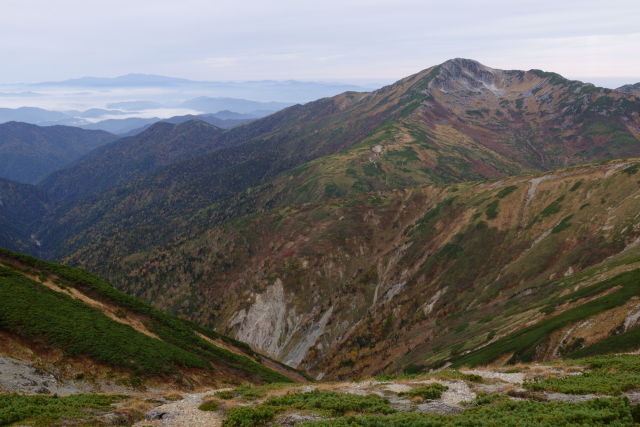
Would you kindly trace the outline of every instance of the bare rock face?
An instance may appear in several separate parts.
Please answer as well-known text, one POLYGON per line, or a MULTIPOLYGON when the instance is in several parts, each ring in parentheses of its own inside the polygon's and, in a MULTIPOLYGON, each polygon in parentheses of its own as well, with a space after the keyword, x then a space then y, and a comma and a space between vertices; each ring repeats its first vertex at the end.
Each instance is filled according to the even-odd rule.
POLYGON ((302 414, 293 413, 287 414, 281 416, 276 420, 276 424, 285 427, 292 427, 301 423, 309 421, 321 421, 325 419, 321 417, 316 415, 308 414, 304 415, 302 414))
POLYGON ((134 415, 126 411, 116 411, 105 414, 99 419, 107 425, 121 426, 126 425, 133 425, 135 419, 134 415))
POLYGON ((75 391, 73 387, 68 387, 62 384, 51 374, 35 367, 32 364, 15 359, 6 357, 0 357, 0 388, 15 392, 37 393, 42 394, 71 392, 75 391))
POLYGON ((170 414, 168 412, 160 410, 154 410, 147 413, 145 419, 149 421, 159 420, 164 419, 170 418, 170 414))
POLYGON ((323 334, 333 311, 332 306, 317 319, 313 319, 313 315, 307 316, 297 315, 295 309, 289 309, 282 281, 277 278, 273 285, 268 288, 264 293, 256 294, 254 303, 247 309, 242 309, 236 312, 229 321, 230 327, 237 328, 236 334, 237 338, 274 357, 281 359, 291 366, 297 367, 302 361, 307 352, 323 334))
POLYGON ((636 391, 632 391, 634 392, 630 392, 624 393, 624 396, 629 399, 631 403, 636 404, 640 403, 640 392, 636 391))
POLYGON ((468 59, 456 58, 442 64, 439 68, 438 76, 431 82, 430 87, 445 91, 464 89, 478 92, 488 86, 495 86, 499 81, 502 72, 483 65, 476 61, 468 59))
POLYGON ((417 410, 419 412, 425 412, 439 414, 441 415, 456 414, 461 412, 463 408, 457 405, 450 404, 445 402, 441 401, 434 400, 418 405, 417 410))
POLYGON ((279 278, 264 293, 255 295, 255 302, 246 310, 240 310, 228 321, 231 327, 239 326, 235 336, 240 340, 248 343, 268 353, 273 356, 280 357, 287 341, 282 342, 281 337, 286 336, 287 332, 292 332, 288 329, 295 328, 292 313, 287 313, 287 305, 284 294, 283 283, 279 278))
POLYGON ((554 392, 552 393, 544 393, 547 401, 572 402, 581 402, 601 398, 605 396, 592 394, 578 395, 559 393, 554 392))
POLYGON ((55 365, 47 365, 44 369, 34 365, 33 363, 4 356, 0 356, 0 391, 34 394, 64 394, 107 392, 119 393, 127 390, 125 386, 116 385, 108 381, 99 380, 73 379, 63 378, 55 365))

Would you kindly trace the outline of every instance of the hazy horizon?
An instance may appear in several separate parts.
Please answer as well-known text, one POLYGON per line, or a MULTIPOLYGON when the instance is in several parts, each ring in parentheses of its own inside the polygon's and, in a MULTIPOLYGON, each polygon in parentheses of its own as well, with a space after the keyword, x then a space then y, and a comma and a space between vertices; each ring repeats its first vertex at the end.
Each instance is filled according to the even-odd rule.
POLYGON ((0 18, 0 53, 5 60, 0 75, 0 83, 56 81, 88 76, 105 77, 136 73, 161 75, 204 81, 298 80, 355 83, 369 82, 388 83, 454 57, 472 58, 497 69, 542 69, 607 87, 640 81, 640 56, 632 54, 640 43, 640 4, 630 0, 553 2, 548 0, 511 2, 500 0, 481 2, 468 0, 446 3, 412 0, 366 0, 310 2, 303 3, 286 0, 265 3, 252 0, 234 4, 214 3, 202 0, 129 2, 124 0, 98 1, 63 0, 53 3, 42 0, 7 0, 0 18))
MULTIPOLYGON (((278 82, 285 82, 290 81, 295 82, 339 84, 361 86, 366 89, 370 90, 374 90, 385 85, 391 84, 403 78, 438 64, 431 64, 412 73, 395 78, 377 79, 373 78, 351 79, 280 79, 229 80, 200 80, 196 79, 192 80, 182 76, 176 75, 129 72, 131 73, 108 75, 85 75, 58 80, 36 81, 0 82, 0 86, 9 86, 32 85, 47 83, 60 83, 69 80, 75 80, 89 78, 93 78, 114 79, 131 75, 140 75, 155 76, 189 80, 196 82, 208 83, 212 82, 219 83, 242 83, 265 82, 271 81, 278 82)), ((577 80, 603 87, 611 88, 613 89, 626 84, 634 84, 640 82, 640 76, 597 77, 581 76, 574 76, 562 75, 565 77, 573 80, 577 80)), ((545 71, 555 72, 554 70, 541 68, 545 71)), ((491 66, 488 63, 483 65, 491 66)))

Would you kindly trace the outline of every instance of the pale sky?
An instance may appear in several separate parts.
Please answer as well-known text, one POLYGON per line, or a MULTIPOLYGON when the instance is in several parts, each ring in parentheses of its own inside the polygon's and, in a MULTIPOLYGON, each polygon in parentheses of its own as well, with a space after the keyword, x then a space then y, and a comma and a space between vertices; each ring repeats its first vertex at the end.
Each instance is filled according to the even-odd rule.
POLYGON ((201 80, 337 80, 346 82, 395 80, 453 57, 472 58, 494 68, 517 69, 539 68, 607 86, 640 81, 640 0, 577 0, 513 0, 507 1, 459 0, 231 0, 0 0, 0 83, 58 80, 86 76, 115 76, 130 73, 147 73, 201 80))

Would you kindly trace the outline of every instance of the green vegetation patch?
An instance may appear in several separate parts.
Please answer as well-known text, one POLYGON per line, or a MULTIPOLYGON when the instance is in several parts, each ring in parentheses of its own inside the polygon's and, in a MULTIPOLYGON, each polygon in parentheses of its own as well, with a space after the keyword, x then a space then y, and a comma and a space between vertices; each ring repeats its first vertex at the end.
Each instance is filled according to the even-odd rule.
POLYGON ((573 192, 580 188, 583 183, 583 181, 581 180, 576 182, 575 182, 573 186, 571 187, 569 191, 572 192, 573 192))
POLYGON ((446 390, 448 390, 448 387, 439 383, 433 383, 415 388, 409 391, 405 392, 398 393, 399 396, 403 396, 412 398, 417 397, 424 399, 430 400, 439 399, 446 390))
POLYGON ((370 162, 368 162, 361 166, 364 173, 364 175, 369 177, 383 174, 382 170, 374 163, 370 162))
POLYGON ((640 346, 640 327, 636 327, 624 332, 613 336, 572 353, 570 356, 574 358, 579 358, 610 353, 619 353, 637 350, 640 346))
POLYGON ((634 270, 619 275, 607 280, 579 290, 573 293, 558 299, 554 304, 560 304, 566 301, 574 300, 597 294, 614 286, 620 286, 620 289, 549 318, 541 321, 536 324, 508 335, 484 347, 463 356, 453 362, 452 367, 471 366, 477 366, 491 362, 501 355, 512 352, 511 362, 521 361, 526 362, 532 360, 537 345, 543 342, 553 331, 626 303, 631 297, 640 295, 640 270, 634 270))
POLYGON ((223 391, 221 391, 214 393, 214 396, 218 398, 227 400, 232 399, 235 397, 236 397, 236 395, 233 391, 227 390, 223 391))
POLYGON ((544 217, 550 216, 555 214, 559 212, 562 208, 561 202, 564 200, 564 196, 562 196, 557 199, 545 207, 540 213, 541 216, 544 217))
POLYGON ((615 398, 613 399, 598 399, 575 403, 553 402, 517 401, 501 401, 494 404, 475 406, 462 412, 458 415, 439 415, 427 413, 402 413, 386 416, 350 416, 326 421, 306 422, 299 425, 302 427, 353 427, 357 426, 370 427, 400 426, 407 427, 471 426, 491 426, 546 427, 571 425, 575 426, 600 425, 633 426, 632 408, 628 400, 615 398))
POLYGON ((494 200, 487 205, 486 213, 486 217, 489 219, 495 219, 498 215, 498 208, 499 202, 498 200, 494 200))
POLYGON ((205 401, 199 405, 198 409, 202 411, 215 411, 219 410, 220 406, 218 402, 214 400, 207 400, 209 401, 205 401))
POLYGON ((394 381, 400 379, 413 379, 425 377, 428 374, 422 373, 403 373, 399 374, 382 374, 374 376, 375 381, 394 381))
POLYGON ((574 215, 568 215, 568 216, 564 218, 552 229, 552 233, 559 233, 570 227, 571 225, 570 221, 573 216, 574 215))
POLYGON ((584 135, 592 136, 597 135, 607 135, 626 130, 623 124, 615 122, 610 122, 599 120, 601 121, 594 121, 585 126, 584 135))
POLYGON ((611 395, 619 395, 624 392, 640 388, 640 356, 634 355, 620 355, 616 356, 600 356, 584 359, 580 359, 570 362, 587 368, 587 372, 580 375, 571 375, 560 378, 551 378, 525 383, 525 387, 534 391, 550 391, 574 394, 586 394, 597 393, 611 395))
POLYGON ((517 189, 518 187, 514 185, 510 185, 502 189, 496 196, 497 197, 501 199, 507 196, 517 189))
POLYGON ((555 85, 562 85, 571 82, 560 75, 556 73, 550 72, 546 72, 538 69, 534 69, 529 71, 530 73, 535 75, 541 78, 546 78, 550 84, 555 85))
POLYGON ((447 380, 461 380, 469 382, 479 383, 483 383, 484 381, 483 377, 479 375, 475 374, 469 374, 463 373, 457 370, 450 369, 446 369, 433 374, 433 377, 440 379, 447 380))
POLYGON ((275 390, 285 387, 290 387, 292 383, 273 383, 259 386, 249 386, 245 385, 237 387, 232 390, 228 390, 216 392, 214 396, 225 400, 237 398, 247 401, 252 401, 265 397, 268 391, 275 390))
POLYGON ((69 425, 69 419, 82 420, 88 420, 114 409, 113 404, 124 400, 127 396, 115 395, 102 395, 80 394, 63 397, 53 396, 8 394, 0 395, 0 427, 18 423, 45 426, 57 425, 63 418, 65 425, 69 425))
POLYGON ((351 411, 363 413, 374 413, 389 414, 396 411, 389 406, 388 401, 376 395, 370 395, 364 396, 352 394, 327 391, 319 391, 315 391, 300 393, 289 393, 283 396, 270 398, 264 403, 268 406, 312 410, 318 410, 335 415, 340 415, 351 411))
POLYGON ((406 146, 401 150, 392 150, 387 152, 386 155, 391 158, 396 158, 401 161, 407 162, 408 161, 418 161, 420 160, 415 151, 410 146, 406 146))
POLYGON ((273 420, 276 414, 291 409, 317 411, 327 416, 341 416, 350 412, 365 413, 390 414, 396 411, 389 406, 388 401, 375 395, 362 396, 351 394, 317 390, 303 393, 289 393, 283 396, 269 398, 261 405, 251 407, 247 406, 236 407, 229 411, 223 425, 227 427, 247 427, 264 425, 273 420))
POLYGON ((152 374, 171 373, 179 366, 203 368, 207 365, 205 360, 180 348, 139 333, 129 326, 114 321, 98 310, 68 296, 51 290, 10 269, 0 267, 0 328, 34 338, 44 339, 48 343, 62 349, 70 356, 87 355, 97 360, 113 365, 132 369, 137 374, 152 374))
POLYGON ((244 406, 235 407, 228 412, 226 417, 223 422, 223 426, 228 427, 248 427, 261 426, 266 424, 273 419, 276 414, 283 409, 263 405, 254 407, 244 406))
POLYGON ((456 198, 455 196, 443 201, 439 203, 433 208, 428 211, 421 219, 416 222, 415 227, 411 231, 411 236, 415 238, 428 231, 432 231, 435 224, 440 217, 447 212, 448 208, 450 208, 456 198))
POLYGON ((502 401, 508 401, 509 397, 505 395, 501 394, 496 394, 479 392, 473 402, 474 405, 479 406, 491 404, 502 401))

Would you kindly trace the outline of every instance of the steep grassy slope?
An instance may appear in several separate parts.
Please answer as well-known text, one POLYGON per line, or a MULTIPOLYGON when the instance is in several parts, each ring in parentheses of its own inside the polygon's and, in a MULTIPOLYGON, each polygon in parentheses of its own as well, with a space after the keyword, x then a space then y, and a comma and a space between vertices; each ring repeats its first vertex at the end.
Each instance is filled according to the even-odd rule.
MULTIPOLYGON (((42 261, 28 256, 0 250, 0 330, 3 334, 2 352, 10 352, 14 342, 16 350, 25 345, 31 349, 29 360, 54 358, 56 366, 78 366, 78 361, 87 358, 79 372, 88 376, 105 369, 117 378, 128 375, 144 378, 163 377, 166 382, 203 383, 244 380, 258 382, 290 381, 289 377, 262 365, 263 358, 244 344, 188 322, 165 314, 138 300, 113 289, 111 285, 81 270, 42 261)), ((293 377, 299 375, 281 365, 280 370, 293 377)))
MULTIPOLYGON (((561 296, 545 300, 540 312, 547 315, 533 324, 506 335, 479 349, 458 357, 454 357, 454 366, 473 366, 492 363, 502 356, 508 356, 507 362, 531 361, 536 358, 552 358, 562 356, 569 357, 637 350, 640 346, 637 336, 640 331, 635 318, 639 312, 638 305, 640 298, 640 269, 635 269, 561 296), (560 332, 564 332, 560 341, 557 339, 560 332)), ((559 282, 556 286, 564 286, 566 291, 566 283, 559 282)))
MULTIPOLYGON (((627 160, 562 170, 545 175, 516 177, 500 181, 424 187, 365 195, 355 198, 278 209, 225 222, 199 235, 187 235, 166 248, 130 255, 117 265, 105 265, 92 246, 73 256, 117 279, 127 291, 227 332, 289 363, 337 377, 400 370, 411 365, 436 365, 530 324, 548 319, 554 326, 531 338, 517 351, 530 354, 525 359, 546 360, 609 338, 613 329, 631 330, 635 320, 626 317, 640 310, 633 285, 615 296, 615 304, 555 321, 554 316, 586 301, 578 295, 556 299, 632 268, 640 268, 638 257, 638 160, 627 160), (604 311, 611 316, 595 330, 586 326, 567 332, 576 322, 587 320, 604 311)), ((618 282, 598 286, 597 296, 618 282)), ((509 347, 493 356, 511 351, 509 347)))
POLYGON ((35 183, 48 174, 69 164, 81 156, 98 147, 116 139, 116 136, 103 131, 93 131, 65 126, 55 126, 41 127, 25 123, 9 122, 0 125, 0 177, 24 183, 35 183))

